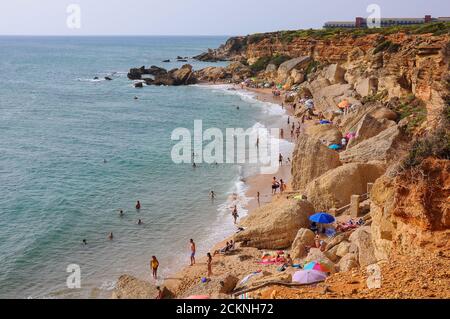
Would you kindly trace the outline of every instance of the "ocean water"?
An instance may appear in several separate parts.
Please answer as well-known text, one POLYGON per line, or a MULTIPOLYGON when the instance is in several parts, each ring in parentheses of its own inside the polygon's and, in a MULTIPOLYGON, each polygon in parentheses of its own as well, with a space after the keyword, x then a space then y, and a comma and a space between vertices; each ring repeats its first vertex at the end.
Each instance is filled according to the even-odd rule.
MULTIPOLYGON (((256 167, 234 164, 209 165, 201 163, 195 170, 188 164, 174 164, 171 158, 171 149, 177 143, 171 140, 172 130, 180 127, 193 128, 194 120, 201 119, 204 127, 230 128, 275 127, 285 120, 281 107, 256 101, 251 94, 238 91, 229 91, 227 86, 146 87, 137 90, 125 76, 129 67, 159 65, 168 68, 179 67, 182 63, 160 63, 165 59, 175 59, 177 55, 191 56, 222 44, 227 37, 36 37, 0 37, 0 298, 108 298, 119 275, 127 273, 150 281, 149 260, 152 255, 159 257, 161 277, 169 275, 189 263, 188 240, 194 237, 202 256, 214 243, 235 231, 228 208, 230 194, 239 193, 239 206, 246 203, 244 178, 255 171, 256 167), (67 267, 72 263, 81 267, 81 289, 67 289, 67 267), (92 80, 96 75, 101 79, 108 74, 114 81, 92 80), (208 196, 211 189, 218 195, 213 203, 208 196), (143 207, 139 212, 133 208, 138 199, 143 207), (106 240, 109 232, 114 232, 114 241, 106 240), (126 215, 120 219, 118 209, 123 209, 126 215), (137 219, 143 219, 144 225, 136 225, 137 219), (82 239, 87 239, 88 246, 82 244, 82 239)), ((196 69, 210 65, 190 60, 196 69)))

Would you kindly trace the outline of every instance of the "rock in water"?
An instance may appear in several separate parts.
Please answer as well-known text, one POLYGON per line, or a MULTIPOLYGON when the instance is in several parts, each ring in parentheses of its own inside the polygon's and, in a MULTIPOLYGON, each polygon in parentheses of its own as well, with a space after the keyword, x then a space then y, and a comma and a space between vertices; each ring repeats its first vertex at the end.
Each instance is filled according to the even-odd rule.
POLYGON ((134 87, 137 88, 143 88, 143 83, 142 82, 138 82, 134 84, 134 87))
POLYGON ((316 138, 305 135, 302 135, 296 145, 293 155, 292 173, 293 177, 292 185, 295 190, 304 190, 308 184, 316 178, 322 175, 328 171, 342 165, 339 159, 339 153, 329 149, 316 138))
POLYGON ((261 249, 284 249, 290 247, 296 236, 300 228, 307 228, 310 224, 309 217, 316 212, 310 202, 293 200, 279 199, 258 209, 251 213, 243 223, 243 226, 246 227, 245 231, 239 233, 235 235, 235 241, 246 243, 246 246, 255 247, 261 249))

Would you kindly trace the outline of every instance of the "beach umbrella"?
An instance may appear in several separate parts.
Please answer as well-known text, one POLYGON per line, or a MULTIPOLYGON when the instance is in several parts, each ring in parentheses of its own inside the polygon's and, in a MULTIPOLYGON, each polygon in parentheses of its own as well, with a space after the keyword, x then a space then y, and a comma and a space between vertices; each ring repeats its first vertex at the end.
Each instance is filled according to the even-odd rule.
POLYGON ((333 150, 337 150, 341 149, 341 146, 337 144, 333 144, 329 146, 329 149, 333 150))
POLYGON ((293 274, 292 281, 296 283, 305 284, 311 284, 325 281, 327 277, 326 273, 321 271, 313 270, 300 270, 293 274))
POLYGON ((210 297, 205 295, 194 295, 190 296, 186 299, 194 299, 203 300, 210 299, 210 297))
POLYGON ((323 212, 320 212, 309 217, 309 220, 312 222, 323 224, 330 224, 334 222, 335 222, 335 218, 331 215, 327 213, 323 212))
POLYGON ((331 271, 328 266, 325 265, 319 262, 317 262, 313 261, 313 262, 308 263, 305 265, 303 269, 306 270, 313 270, 325 273, 327 273, 331 272, 331 271))

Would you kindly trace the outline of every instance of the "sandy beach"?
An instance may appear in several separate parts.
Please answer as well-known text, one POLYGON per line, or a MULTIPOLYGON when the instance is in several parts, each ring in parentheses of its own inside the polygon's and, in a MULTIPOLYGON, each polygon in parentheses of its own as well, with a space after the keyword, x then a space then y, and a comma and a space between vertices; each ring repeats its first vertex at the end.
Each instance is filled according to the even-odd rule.
MULTIPOLYGON (((255 248, 247 247, 239 247, 230 255, 224 256, 219 254, 213 257, 213 280, 227 274, 233 274, 238 277, 258 271, 264 270, 264 272, 276 273, 276 265, 262 267, 255 262, 261 257, 261 251, 255 248), (240 267, 236 270, 235 263, 238 258, 240 267)), ((259 174, 251 176, 245 180, 247 186, 246 197, 250 199, 246 207, 248 211, 248 216, 258 208, 274 201, 284 201, 286 197, 280 194, 272 195, 271 185, 274 175, 278 180, 283 179, 287 186, 287 193, 291 190, 290 184, 291 180, 291 165, 285 157, 285 161, 276 174, 272 175, 259 174), (257 196, 258 191, 260 194, 260 200, 258 203, 257 196)), ((191 295, 208 294, 206 290, 199 288, 198 284, 201 278, 207 276, 207 261, 206 257, 198 257, 196 265, 186 267, 178 273, 164 279, 164 286, 181 298, 190 296, 191 295)), ((274 97, 270 89, 257 89, 247 88, 244 90, 254 93, 257 100, 281 105, 281 97, 274 97)), ((234 236, 230 236, 217 244, 210 249, 211 253, 224 247, 234 236)), ((285 110, 288 116, 293 116, 292 108, 288 106, 285 110)), ((290 125, 286 124, 283 128, 285 132, 290 132, 290 125)), ((282 275, 290 275, 289 270, 282 275)), ((287 141, 292 142, 289 135, 287 141)), ((230 297, 228 296, 212 296, 215 297, 230 297)), ((269 275, 265 280, 271 278, 269 275)), ((245 218, 237 222, 242 222, 245 218)))

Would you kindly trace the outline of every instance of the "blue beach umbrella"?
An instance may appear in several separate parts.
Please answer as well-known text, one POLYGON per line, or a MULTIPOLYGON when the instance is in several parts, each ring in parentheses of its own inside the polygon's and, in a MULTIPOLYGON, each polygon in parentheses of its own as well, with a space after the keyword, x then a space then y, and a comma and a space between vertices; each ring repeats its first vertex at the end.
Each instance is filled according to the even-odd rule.
POLYGON ((321 224, 330 224, 334 222, 335 222, 335 218, 331 215, 327 213, 323 212, 320 212, 309 217, 309 219, 312 223, 313 222, 321 224))

